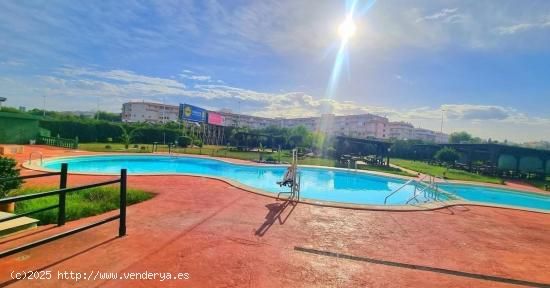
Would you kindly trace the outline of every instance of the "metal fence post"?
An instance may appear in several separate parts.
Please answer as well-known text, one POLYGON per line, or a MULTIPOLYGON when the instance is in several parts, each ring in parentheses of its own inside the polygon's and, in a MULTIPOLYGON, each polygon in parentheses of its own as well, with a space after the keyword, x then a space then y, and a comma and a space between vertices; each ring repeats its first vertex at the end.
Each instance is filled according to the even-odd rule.
POLYGON ((119 230, 119 237, 125 236, 126 234, 126 208, 127 202, 126 204, 127 192, 127 170, 125 169, 121 169, 120 186, 120 209, 119 230))
MULTIPOLYGON (((66 216, 66 192, 60 192, 59 195, 58 217, 58 226, 61 226, 65 224, 66 216)), ((60 183, 58 188, 63 189, 67 188, 67 178, 68 164, 66 163, 62 163, 61 166, 60 183)))

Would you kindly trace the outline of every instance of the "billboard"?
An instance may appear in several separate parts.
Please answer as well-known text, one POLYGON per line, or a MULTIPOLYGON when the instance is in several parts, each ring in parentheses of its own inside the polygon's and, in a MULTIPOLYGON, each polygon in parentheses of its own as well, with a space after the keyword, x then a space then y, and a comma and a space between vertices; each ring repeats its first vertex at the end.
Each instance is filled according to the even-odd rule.
POLYGON ((186 104, 180 104, 179 109, 179 119, 182 120, 190 121, 195 122, 205 122, 206 120, 207 111, 206 110, 192 105, 186 104))
POLYGON ((208 112, 208 118, 207 116, 208 121, 207 123, 209 124, 222 126, 223 122, 223 116, 215 112, 208 112))

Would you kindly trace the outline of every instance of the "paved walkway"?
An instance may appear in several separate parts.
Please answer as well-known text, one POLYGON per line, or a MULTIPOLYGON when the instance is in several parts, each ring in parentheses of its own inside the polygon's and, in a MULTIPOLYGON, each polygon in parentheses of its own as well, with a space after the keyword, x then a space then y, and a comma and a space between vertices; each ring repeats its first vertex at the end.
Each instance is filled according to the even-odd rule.
MULTIPOLYGON (((129 186, 154 192, 158 195, 151 200, 130 206, 128 210, 128 237, 117 238, 117 223, 107 224, 0 260, 0 286, 19 287, 57 287, 77 284, 82 287, 339 287, 518 287, 511 284, 540 285, 550 282, 550 214, 481 207, 457 207, 424 212, 379 212, 320 207, 301 204, 295 207, 232 187, 222 181, 188 176, 130 176, 129 186), (30 280, 11 280, 10 272, 31 270, 52 271, 52 278, 57 279, 59 271, 87 273, 116 272, 119 278, 130 272, 189 273, 190 280, 124 280, 30 280)), ((107 216, 103 215, 68 223, 65 228, 43 227, 31 233, 17 235, 8 239, 0 239, 0 250, 41 238, 107 216)), ((68 186, 111 178, 106 176, 84 176, 70 175, 68 186)), ((58 149, 42 149, 47 156, 74 154, 58 149)), ((57 178, 26 183, 30 185, 56 184, 57 178)))

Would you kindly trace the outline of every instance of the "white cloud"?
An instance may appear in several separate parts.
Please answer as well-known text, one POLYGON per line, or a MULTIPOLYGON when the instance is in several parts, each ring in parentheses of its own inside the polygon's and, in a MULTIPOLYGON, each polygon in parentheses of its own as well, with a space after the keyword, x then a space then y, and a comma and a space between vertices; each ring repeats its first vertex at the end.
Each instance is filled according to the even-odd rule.
POLYGON ((515 109, 498 106, 482 105, 469 105, 465 104, 461 105, 452 105, 449 104, 441 106, 446 112, 447 117, 452 119, 469 120, 479 120, 483 121, 488 120, 504 120, 509 119, 512 115, 517 115, 517 111, 515 109))
MULTIPOLYGON (((80 48, 99 49, 107 54, 125 55, 129 50, 133 55, 154 54, 160 50, 167 49, 215 57, 268 55, 274 53, 292 57, 310 56, 316 59, 339 40, 336 29, 346 14, 342 1, 309 1, 305 0, 253 1, 234 3, 214 0, 204 1, 170 1, 166 0, 147 5, 136 1, 118 1, 106 3, 91 2, 76 4, 70 1, 47 6, 32 2, 0 1, 0 26, 11 28, 0 32, 0 49, 8 54, 31 56, 52 59, 65 63, 75 60, 97 60, 89 55, 78 53, 80 48), (146 25, 137 25, 145 14, 148 18, 146 25)), ((476 1, 472 3, 455 2, 452 7, 442 8, 439 1, 418 3, 414 1, 397 0, 393 1, 378 1, 365 12, 364 8, 371 1, 359 0, 358 5, 357 20, 358 30, 353 45, 357 49, 371 48, 370 53, 383 53, 389 48, 458 46, 469 48, 497 48, 516 45, 533 46, 513 42, 498 36, 550 26, 548 15, 549 4, 545 3, 538 6, 517 4, 502 5, 495 1, 476 1), (436 25, 441 23, 455 25, 436 25)))
POLYGON ((420 22, 426 20, 441 20, 444 22, 448 22, 457 15, 456 13, 458 10, 458 8, 445 8, 433 14, 424 16, 420 18, 417 19, 416 22, 420 22))
POLYGON ((25 65, 24 62, 17 60, 11 59, 7 59, 9 60, 1 61, 0 62, 0 66, 2 66, 17 67, 25 65))
POLYGON ((340 115, 370 113, 388 117, 392 121, 404 121, 411 122, 417 126, 438 130, 441 117, 441 109, 445 109, 445 116, 447 129, 472 131, 481 136, 486 135, 495 139, 515 139, 538 140, 537 136, 550 134, 544 134, 550 127, 550 118, 530 116, 513 108, 494 105, 448 104, 437 107, 412 107, 408 109, 398 109, 365 105, 359 102, 319 98, 304 92, 272 93, 258 91, 225 85, 209 84, 197 84, 189 87, 178 81, 168 78, 152 77, 135 73, 131 71, 119 70, 102 71, 78 68, 62 68, 53 76, 40 76, 32 79, 11 77, 0 77, 0 84, 9 95, 14 95, 8 99, 8 105, 37 107, 37 100, 44 96, 48 98, 48 109, 71 110, 94 110, 98 96, 103 108, 115 112, 119 112, 122 103, 131 99, 141 99, 153 101, 160 101, 165 98, 169 104, 185 102, 210 107, 218 105, 218 109, 240 102, 243 113, 267 117, 301 117, 316 116, 328 112, 340 115), (521 136, 510 135, 510 131, 503 127, 513 127, 521 131, 521 136))
POLYGON ((550 16, 547 16, 546 18, 536 22, 517 23, 517 24, 510 25, 504 26, 500 26, 494 29, 495 32, 500 35, 510 35, 535 29, 545 29, 550 28, 550 16))
POLYGON ((101 71, 84 69, 66 68, 60 68, 59 71, 66 76, 75 77, 95 77, 104 79, 108 80, 119 81, 125 83, 138 83, 155 86, 163 86, 169 88, 178 88, 182 89, 186 87, 184 84, 175 80, 163 78, 140 75, 134 73, 130 71, 120 70, 101 71))
POLYGON ((195 73, 195 72, 185 69, 187 70, 182 70, 182 73, 178 75, 179 77, 183 79, 187 79, 196 81, 209 82, 215 82, 217 81, 213 80, 211 76, 205 75, 201 75, 195 73))

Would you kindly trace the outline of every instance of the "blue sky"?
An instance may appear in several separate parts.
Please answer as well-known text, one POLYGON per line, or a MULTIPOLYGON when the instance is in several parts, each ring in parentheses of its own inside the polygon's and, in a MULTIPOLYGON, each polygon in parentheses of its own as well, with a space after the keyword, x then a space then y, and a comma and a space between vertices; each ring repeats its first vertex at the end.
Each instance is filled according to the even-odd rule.
POLYGON ((424 128, 439 130, 441 109, 445 110, 444 132, 465 130, 485 138, 516 141, 550 140, 550 1, 489 1, 379 1, 357 0, 354 17, 358 32, 347 44, 343 69, 333 90, 327 88, 341 40, 337 31, 352 1, 246 1, 179 1, 0 1, 0 87, 10 106, 41 107, 43 96, 47 97, 47 108, 61 110, 95 110, 98 98, 103 110, 119 112, 122 103, 131 100, 165 101, 174 104, 186 102, 213 109, 226 108, 262 116, 314 116, 326 111, 338 114, 376 113, 397 121, 407 121, 424 128))

